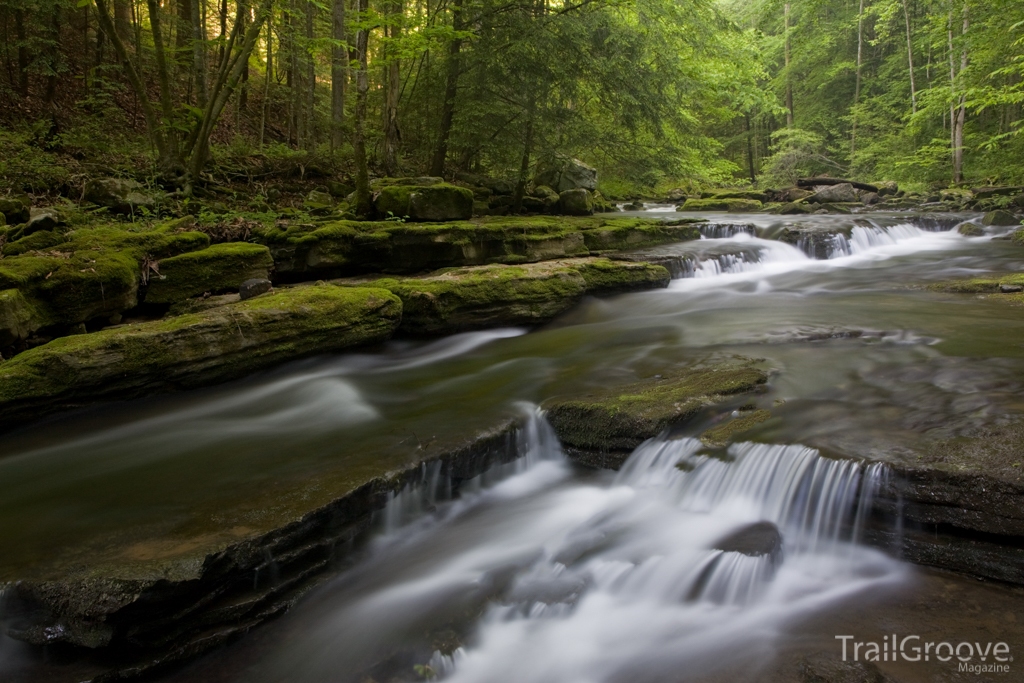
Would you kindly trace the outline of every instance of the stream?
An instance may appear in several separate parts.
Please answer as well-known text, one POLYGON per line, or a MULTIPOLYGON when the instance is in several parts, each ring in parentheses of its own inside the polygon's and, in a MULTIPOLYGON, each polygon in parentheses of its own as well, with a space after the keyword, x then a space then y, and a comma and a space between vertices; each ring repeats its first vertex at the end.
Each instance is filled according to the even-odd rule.
MULTIPOLYGON (((968 214, 911 219, 897 214, 777 216, 711 214, 702 240, 639 251, 634 257, 665 264, 675 278, 667 289, 588 300, 541 330, 496 329, 423 342, 398 341, 361 353, 305 360, 228 386, 81 411, 4 436, 0 453, 0 575, 58 575, 63 568, 116 560, 127 546, 141 560, 164 551, 160 541, 183 530, 202 538, 260 528, 278 513, 367 468, 414 462, 419 448, 517 417, 522 458, 457 486, 440 475, 398 493, 376 517, 375 530, 350 561, 282 618, 160 680, 235 683, 409 681, 580 683, 801 680, 791 673, 814 652, 838 653, 837 633, 856 633, 877 640, 895 628, 1024 645, 1024 593, 916 567, 862 541, 863 517, 891 462, 910 461, 931 444, 1024 415, 1024 319, 1018 309, 983 297, 930 292, 929 282, 1024 269, 1024 253, 994 229, 983 237, 965 238, 954 229, 968 214), (723 416, 708 412, 677 433, 643 443, 618 472, 585 469, 570 463, 538 406, 546 399, 649 376, 673 365, 749 357, 771 373, 766 393, 744 398, 772 415, 722 452, 711 452, 695 437, 723 416), (778 239, 786 226, 801 231, 797 240, 778 239)), ((0 681, 43 681, 51 663, 11 639, 0 639, 0 681)), ((956 681, 955 668, 934 662, 886 668, 899 681, 956 681)), ((624 215, 679 217, 665 206, 624 215)))

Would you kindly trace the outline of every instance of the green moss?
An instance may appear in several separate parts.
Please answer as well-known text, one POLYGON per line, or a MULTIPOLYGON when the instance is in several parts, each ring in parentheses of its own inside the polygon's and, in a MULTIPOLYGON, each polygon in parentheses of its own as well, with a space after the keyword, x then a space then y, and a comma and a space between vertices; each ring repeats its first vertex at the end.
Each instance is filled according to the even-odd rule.
POLYGON ((1011 239, 1013 243, 1024 247, 1024 229, 1017 229, 1013 234, 1011 239))
POLYGON ((628 451, 671 426, 691 418, 704 406, 723 396, 752 391, 767 381, 764 371, 745 365, 722 365, 715 367, 688 369, 668 377, 650 379, 581 398, 555 399, 545 403, 548 419, 564 443, 574 448, 598 451, 628 451))
POLYGON ((1024 286, 1024 274, 1011 274, 997 277, 947 281, 930 284, 928 288, 934 291, 954 293, 999 293, 1001 285, 1024 286))
POLYGON ((273 263, 269 250, 266 246, 246 243, 226 243, 212 246, 208 248, 164 259, 159 262, 159 277, 155 276, 150 280, 145 299, 148 303, 174 303, 205 293, 219 293, 236 290, 243 281, 254 278, 267 278, 273 263))
POLYGON ((744 432, 765 421, 771 417, 770 411, 763 409, 743 413, 738 417, 710 428, 700 435, 700 439, 705 445, 717 447, 725 446, 732 441, 735 435, 744 432))
POLYGON ((6 347, 26 338, 32 333, 47 324, 47 320, 43 317, 34 305, 29 301, 16 289, 0 290, 0 347, 6 347))
POLYGON ((9 257, 16 256, 33 251, 50 249, 64 243, 65 239, 63 235, 59 233, 51 231, 40 231, 7 244, 3 246, 3 253, 5 257, 9 257))
POLYGON ((375 202, 375 206, 378 212, 382 215, 402 218, 410 216, 410 195, 416 188, 409 186, 390 185, 382 188, 375 202))
POLYGON ((462 330, 505 325, 537 325, 548 321, 577 303, 584 294, 617 292, 668 286, 669 274, 663 267, 643 263, 587 258, 552 261, 522 265, 495 265, 444 269, 427 276, 373 280, 367 283, 357 281, 350 284, 385 288, 399 296, 403 303, 402 331, 412 334, 454 333, 462 330))
POLYGON ((735 213, 742 212, 753 212, 762 210, 762 202, 754 199, 744 199, 740 198, 732 199, 710 199, 687 199, 685 203, 681 206, 679 210, 684 211, 723 211, 735 213))
POLYGON ((197 313, 153 322, 109 328, 98 332, 60 338, 27 351, 0 366, 0 416, 6 422, 90 400, 128 396, 162 390, 208 385, 238 377, 268 366, 305 355, 333 351, 386 339, 399 324, 402 303, 393 294, 383 289, 338 287, 326 285, 291 289, 197 313))

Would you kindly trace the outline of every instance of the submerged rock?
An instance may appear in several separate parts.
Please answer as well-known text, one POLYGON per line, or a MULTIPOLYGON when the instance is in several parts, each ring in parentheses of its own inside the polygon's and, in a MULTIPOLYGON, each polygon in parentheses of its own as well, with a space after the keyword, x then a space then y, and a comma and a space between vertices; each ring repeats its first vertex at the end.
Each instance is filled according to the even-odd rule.
POLYGON ((496 265, 449 269, 421 277, 393 278, 354 282, 355 286, 368 286, 388 289, 403 301, 401 331, 411 334, 449 334, 467 330, 498 326, 535 325, 547 322, 576 304, 586 294, 599 294, 665 287, 670 281, 669 272, 660 266, 595 258, 552 260, 518 266, 496 265))
POLYGON ((641 442, 695 416, 702 408, 727 396, 755 391, 767 382, 766 372, 748 365, 724 363, 717 366, 681 370, 667 376, 650 378, 629 385, 610 388, 587 396, 551 399, 543 405, 549 421, 572 456, 588 464, 617 468, 641 442))
POLYGON ((735 552, 752 557, 758 557, 769 556, 775 563, 781 554, 783 541, 781 533, 775 524, 767 521, 761 521, 743 527, 712 543, 713 548, 727 552, 735 552))
POLYGON ((147 395, 155 392, 217 384, 303 355, 333 351, 387 339, 399 324, 402 303, 396 296, 383 289, 337 287, 328 285, 291 289, 272 295, 192 314, 151 322, 114 327, 97 332, 60 338, 24 352, 0 366, 0 427, 8 427, 39 415, 101 400, 147 395))

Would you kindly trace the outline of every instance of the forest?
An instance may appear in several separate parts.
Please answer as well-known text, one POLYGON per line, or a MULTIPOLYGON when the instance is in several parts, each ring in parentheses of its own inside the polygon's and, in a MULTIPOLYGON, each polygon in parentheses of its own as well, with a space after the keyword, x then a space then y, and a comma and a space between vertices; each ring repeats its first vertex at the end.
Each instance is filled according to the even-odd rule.
POLYGON ((207 178, 263 183, 283 174, 336 175, 360 191, 358 200, 366 210, 368 177, 482 173, 525 187, 537 163, 563 154, 576 157, 601 170, 601 190, 611 199, 662 195, 671 188, 772 187, 815 174, 940 186, 1021 182, 1024 177, 1024 6, 1012 0, 685 0, 435 0, 77 0, 3 0, 0 4, 3 67, 0 71, 0 177, 7 191, 80 197, 83 185, 93 175, 122 175, 189 196, 207 178))

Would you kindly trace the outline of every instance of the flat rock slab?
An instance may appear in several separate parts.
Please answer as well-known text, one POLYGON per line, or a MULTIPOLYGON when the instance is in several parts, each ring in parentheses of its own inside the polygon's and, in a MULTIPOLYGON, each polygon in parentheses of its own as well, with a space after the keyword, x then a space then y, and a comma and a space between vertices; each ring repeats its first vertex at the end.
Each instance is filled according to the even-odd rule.
POLYGON ((638 445, 672 427, 693 418, 701 409, 726 397, 756 391, 767 382, 767 373, 749 363, 723 363, 719 365, 685 369, 581 397, 554 398, 543 404, 548 419, 571 456, 586 464, 617 469, 638 445))
POLYGON ((577 304, 585 294, 597 295, 666 287, 670 280, 669 271, 659 265, 595 258, 554 260, 514 266, 498 265, 445 269, 426 276, 347 281, 356 285, 387 289, 403 301, 403 315, 400 331, 414 335, 448 334, 494 326, 527 326, 545 323, 577 304))
POLYGON ((397 329, 401 315, 401 301, 388 290, 325 285, 289 290, 199 312, 152 322, 113 327, 97 332, 60 338, 29 350, 0 365, 0 427, 10 427, 40 415, 101 400, 127 398, 169 390, 213 385, 306 355, 334 351, 385 340, 397 329))

